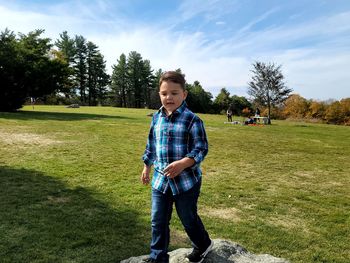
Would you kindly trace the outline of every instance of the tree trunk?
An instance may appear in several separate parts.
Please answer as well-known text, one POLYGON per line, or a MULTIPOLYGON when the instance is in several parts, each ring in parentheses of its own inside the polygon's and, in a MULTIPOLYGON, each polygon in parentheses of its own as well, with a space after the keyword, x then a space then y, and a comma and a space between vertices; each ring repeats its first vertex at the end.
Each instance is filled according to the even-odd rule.
POLYGON ((271 112, 271 106, 269 92, 267 94, 268 111, 268 124, 270 125, 271 124, 271 120, 270 116, 271 112))

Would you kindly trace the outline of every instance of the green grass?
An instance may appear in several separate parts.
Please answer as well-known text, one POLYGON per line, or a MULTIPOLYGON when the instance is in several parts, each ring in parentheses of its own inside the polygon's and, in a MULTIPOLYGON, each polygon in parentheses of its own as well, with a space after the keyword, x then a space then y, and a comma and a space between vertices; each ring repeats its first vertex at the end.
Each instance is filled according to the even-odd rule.
MULTIPOLYGON (((70 109, 58 106, 36 106, 34 112, 29 106, 16 113, 0 113, 0 262, 118 262, 122 259, 135 255, 147 254, 150 240, 150 187, 143 186, 139 181, 140 173, 143 165, 141 160, 151 119, 145 115, 152 110, 99 107, 82 107, 78 109, 70 109)), ((239 243, 254 253, 267 253, 296 262, 350 262, 350 127, 282 121, 274 121, 271 126, 245 126, 224 124, 225 116, 213 115, 200 115, 206 126, 210 147, 209 153, 202 166, 204 177, 199 207, 200 213, 209 233, 214 238, 230 239, 239 243)), ((171 224, 172 234, 171 249, 189 245, 175 212, 171 224)))

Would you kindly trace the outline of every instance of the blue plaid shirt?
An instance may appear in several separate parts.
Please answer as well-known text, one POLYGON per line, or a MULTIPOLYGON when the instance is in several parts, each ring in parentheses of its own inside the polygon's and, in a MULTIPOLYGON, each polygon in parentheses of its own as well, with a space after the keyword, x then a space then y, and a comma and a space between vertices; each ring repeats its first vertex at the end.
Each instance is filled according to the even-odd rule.
POLYGON ((154 165, 154 172, 152 180, 152 188, 165 193, 170 186, 173 196, 189 190, 201 179, 201 175, 200 164, 208 152, 208 143, 203 123, 200 118, 187 108, 186 101, 181 106, 169 116, 167 116, 163 107, 157 112, 153 116, 145 152, 142 159, 147 166, 154 165), (194 158, 195 164, 191 167, 187 168, 179 175, 174 178, 166 177, 163 173, 164 168, 174 161, 180 160, 185 157, 194 158))

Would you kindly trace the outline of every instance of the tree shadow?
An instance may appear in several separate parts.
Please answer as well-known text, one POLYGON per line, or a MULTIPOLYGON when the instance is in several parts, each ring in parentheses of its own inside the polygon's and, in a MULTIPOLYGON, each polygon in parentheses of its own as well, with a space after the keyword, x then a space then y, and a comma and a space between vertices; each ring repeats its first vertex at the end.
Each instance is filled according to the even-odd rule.
POLYGON ((47 120, 70 121, 83 120, 100 119, 108 119, 106 118, 115 119, 133 119, 130 117, 110 115, 97 114, 81 113, 58 112, 30 111, 18 111, 16 112, 0 112, 0 118, 8 119, 27 120, 33 119, 42 120, 47 120))
POLYGON ((139 213, 121 202, 115 205, 119 208, 112 208, 93 197, 91 192, 83 188, 70 188, 62 182, 35 170, 15 169, 5 166, 0 166, 0 254, 1 262, 116 262, 129 257, 134 253, 148 253, 149 229, 138 219, 139 213))

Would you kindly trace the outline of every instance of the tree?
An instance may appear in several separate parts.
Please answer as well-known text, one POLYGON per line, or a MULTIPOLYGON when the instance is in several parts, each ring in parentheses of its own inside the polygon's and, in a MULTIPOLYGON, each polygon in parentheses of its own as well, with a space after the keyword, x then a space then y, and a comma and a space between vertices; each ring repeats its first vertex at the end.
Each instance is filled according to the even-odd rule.
POLYGON ((82 104, 84 105, 87 101, 86 96, 87 74, 87 67, 86 60, 87 54, 86 39, 82 36, 75 36, 75 46, 76 52, 74 58, 74 71, 75 81, 77 84, 80 94, 80 99, 82 104))
POLYGON ((70 38, 66 30, 64 32, 60 34, 60 39, 57 39, 55 43, 55 45, 63 54, 65 61, 71 65, 74 61, 74 57, 76 52, 75 47, 75 43, 74 39, 70 38))
POLYGON ((144 91, 142 87, 143 85, 142 80, 143 78, 142 73, 143 63, 141 55, 135 51, 131 51, 129 54, 127 64, 128 82, 127 97, 128 107, 130 107, 141 108, 144 104, 144 96, 143 91, 144 91))
POLYGON ((324 102, 312 101, 311 100, 309 107, 308 113, 308 117, 319 119, 324 119, 325 114, 326 110, 326 106, 324 102))
POLYGON ((157 109, 161 107, 161 102, 159 96, 159 83, 161 76, 163 73, 164 72, 160 69, 158 70, 157 70, 153 76, 153 79, 152 88, 150 92, 150 101, 149 108, 153 109, 157 109))
POLYGON ((94 92, 94 96, 92 96, 93 100, 93 105, 98 105, 96 104, 102 105, 104 102, 107 96, 107 87, 110 83, 110 77, 106 72, 106 62, 103 56, 99 51, 93 61, 94 68, 93 75, 94 92))
POLYGON ((251 110, 249 111, 252 111, 252 106, 250 102, 243 96, 240 96, 234 95, 230 98, 231 104, 230 102, 230 107, 233 113, 233 115, 238 115, 238 116, 242 115, 242 113, 243 109, 247 108, 251 110))
POLYGON ((304 98, 297 94, 291 94, 285 102, 285 106, 283 112, 286 117, 296 118, 301 119, 299 118, 304 118, 307 114, 310 106, 308 101, 304 98))
POLYGON ((90 41, 88 41, 86 45, 86 57, 87 79, 87 83, 86 87, 88 92, 88 104, 89 106, 96 105, 97 103, 97 89, 98 67, 98 61, 99 53, 97 45, 90 41))
POLYGON ((0 81, 1 85, 0 108, 1 111, 12 111, 16 110, 22 106, 28 97, 33 97, 38 98, 52 93, 60 89, 67 80, 69 72, 68 65, 52 53, 52 46, 49 38, 44 38, 40 37, 44 30, 36 30, 27 34, 19 34, 19 38, 16 38, 15 34, 7 29, 0 34, 0 81))
POLYGON ((113 72, 112 71, 111 83, 111 87, 114 99, 114 102, 116 106, 121 107, 127 107, 127 100, 126 96, 128 79, 127 78, 127 64, 126 57, 124 53, 122 53, 117 61, 117 64, 112 66, 113 72))
POLYGON ((67 63, 69 68, 69 77, 62 90, 60 90, 65 96, 65 97, 69 99, 69 98, 76 97, 75 85, 74 76, 74 67, 73 69, 74 60, 76 53, 75 41, 74 39, 69 37, 69 36, 66 30, 64 32, 60 34, 60 38, 55 41, 55 45, 58 49, 58 51, 54 51, 56 56, 57 57, 61 59, 67 63))
POLYGON ((142 79, 142 89, 144 97, 144 102, 146 107, 148 108, 150 107, 151 99, 151 94, 154 89, 156 89, 156 87, 154 85, 154 81, 153 81, 155 77, 153 75, 153 71, 151 68, 150 61, 148 60, 143 60, 142 67, 142 75, 141 73, 142 79))
POLYGON ((212 95, 210 92, 206 92, 202 87, 199 81, 193 81, 195 82, 191 85, 192 84, 187 84, 186 87, 187 92, 188 90, 188 95, 186 100, 188 104, 188 106, 192 111, 202 113, 207 113, 211 110, 212 102, 212 95))
POLYGON ((228 92, 226 88, 222 88, 220 92, 216 97, 214 101, 214 105, 218 108, 219 112, 225 110, 225 111, 230 107, 231 103, 230 93, 228 92))
POLYGON ((292 89, 287 88, 284 82, 284 77, 281 71, 281 65, 277 66, 273 63, 255 62, 253 65, 254 69, 250 71, 254 74, 251 81, 248 84, 248 94, 253 97, 255 103, 263 106, 267 106, 268 110, 268 124, 271 124, 271 118, 270 120, 271 110, 271 106, 277 106, 282 103, 287 99, 289 95, 292 91, 292 89))
POLYGON ((328 123, 349 125, 350 123, 350 98, 346 98, 339 101, 335 101, 328 106, 326 110, 325 118, 327 122, 328 123))
POLYGON ((350 98, 346 98, 341 100, 340 99, 341 111, 342 116, 344 116, 343 119, 344 121, 342 122, 346 125, 350 125, 350 98))
POLYGON ((325 117, 325 121, 326 119, 327 123, 337 124, 341 124, 343 120, 344 117, 342 113, 342 109, 341 104, 339 101, 335 101, 327 107, 325 117))

